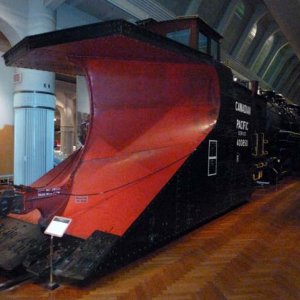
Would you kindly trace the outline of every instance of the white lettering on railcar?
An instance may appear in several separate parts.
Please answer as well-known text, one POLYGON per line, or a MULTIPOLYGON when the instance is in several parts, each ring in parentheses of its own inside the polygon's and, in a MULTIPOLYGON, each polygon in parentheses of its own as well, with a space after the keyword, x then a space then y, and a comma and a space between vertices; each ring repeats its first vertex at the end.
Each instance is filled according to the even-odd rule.
POLYGON ((249 143, 247 139, 237 139, 237 146, 240 147, 248 147, 249 143))
POLYGON ((235 103, 235 110, 242 113, 249 115, 251 115, 251 107, 245 104, 241 103, 237 101, 235 103))
POLYGON ((236 129, 240 130, 244 130, 248 131, 248 126, 249 122, 237 119, 236 122, 236 129))

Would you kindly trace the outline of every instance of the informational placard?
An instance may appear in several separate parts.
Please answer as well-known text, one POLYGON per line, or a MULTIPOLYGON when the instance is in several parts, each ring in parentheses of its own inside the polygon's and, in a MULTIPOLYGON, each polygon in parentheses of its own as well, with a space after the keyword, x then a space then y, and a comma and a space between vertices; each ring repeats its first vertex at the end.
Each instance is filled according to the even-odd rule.
POLYGON ((46 229, 44 233, 53 236, 58 237, 62 237, 71 223, 72 219, 58 216, 54 216, 52 220, 46 229))

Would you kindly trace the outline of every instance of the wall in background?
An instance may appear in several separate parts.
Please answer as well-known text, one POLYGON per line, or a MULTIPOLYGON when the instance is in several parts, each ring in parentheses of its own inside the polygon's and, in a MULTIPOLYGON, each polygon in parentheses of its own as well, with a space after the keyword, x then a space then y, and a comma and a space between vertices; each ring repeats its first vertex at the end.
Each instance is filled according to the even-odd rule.
MULTIPOLYGON (((9 68, 4 65, 3 58, 1 56, 0 60, 0 175, 7 175, 13 173, 13 107, 12 102, 13 86, 12 82, 13 74, 13 68, 9 68)), ((4 54, 0 52, 0 55, 4 54)))

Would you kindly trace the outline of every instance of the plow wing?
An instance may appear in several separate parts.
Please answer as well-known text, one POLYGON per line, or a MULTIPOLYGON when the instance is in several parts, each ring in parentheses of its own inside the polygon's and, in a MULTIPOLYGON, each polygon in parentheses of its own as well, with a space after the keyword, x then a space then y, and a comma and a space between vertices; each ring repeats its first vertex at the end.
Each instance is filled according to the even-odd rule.
MULTIPOLYGON (((71 75, 85 75, 90 92, 91 120, 85 145, 60 165, 31 185, 30 190, 19 187, 18 193, 24 195, 18 200, 23 202, 17 214, 11 214, 9 219, 25 219, 31 223, 46 226, 55 214, 73 219, 67 233, 76 240, 66 257, 57 258, 56 274, 68 278, 83 279, 94 273, 122 263, 121 257, 135 257, 133 247, 137 252, 148 251, 186 230, 186 228, 178 229, 176 222, 176 199, 173 195, 175 176, 184 166, 214 127, 218 119, 220 104, 220 91, 217 72, 207 57, 187 47, 123 21, 113 21, 27 37, 3 56, 8 65, 56 72, 71 75), (157 238, 151 230, 152 222, 159 222, 162 232, 166 231, 165 238, 157 238), (138 235, 139 229, 142 233, 136 237, 137 243, 133 246, 131 231, 138 235), (155 213, 156 209, 165 215, 160 219, 155 213), (40 215, 32 214, 32 210, 38 210, 40 215), (159 201, 164 204, 159 209, 159 201), (116 256, 121 259, 117 263, 116 256)), ((46 269, 46 265, 33 255, 28 257, 24 252, 21 257, 27 264, 29 270, 46 269)), ((194 197, 192 190, 182 198, 194 197)), ((196 215, 191 227, 199 222, 196 215)), ((42 238, 37 234, 36 243, 42 238)))

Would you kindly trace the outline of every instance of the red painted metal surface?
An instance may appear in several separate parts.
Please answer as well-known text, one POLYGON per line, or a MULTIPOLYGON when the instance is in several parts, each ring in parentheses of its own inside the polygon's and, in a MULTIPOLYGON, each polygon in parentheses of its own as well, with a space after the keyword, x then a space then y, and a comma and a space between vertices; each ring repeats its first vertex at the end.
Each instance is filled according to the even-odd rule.
POLYGON ((20 64, 27 63, 28 67, 57 71, 65 71, 70 74, 78 73, 86 74, 90 90, 91 104, 91 122, 85 146, 60 165, 45 175, 32 185, 32 190, 26 191, 24 195, 26 212, 37 208, 48 222, 56 213, 73 219, 67 233, 78 237, 87 238, 93 231, 98 230, 118 235, 122 235, 139 216, 195 149, 205 138, 212 129, 218 117, 220 96, 218 77, 214 66, 198 62, 192 63, 192 58, 127 37, 112 36, 105 38, 52 46, 36 50, 19 59, 20 64), (41 55, 44 59, 36 60, 41 55))
POLYGON ((211 66, 196 64, 186 64, 154 63, 134 61, 120 61, 88 59, 80 61, 86 71, 92 96, 92 122, 84 152, 72 182, 72 194, 85 195, 88 190, 89 196, 79 204, 75 196, 71 196, 63 215, 74 218, 69 233, 86 238, 95 228, 121 236, 141 213, 211 130, 217 119, 219 103, 219 92, 217 74, 211 66))

